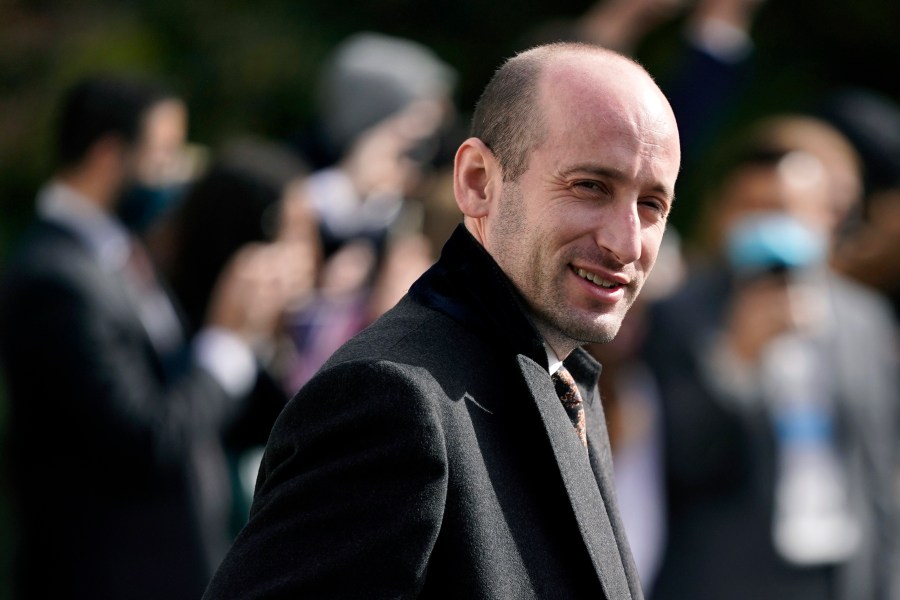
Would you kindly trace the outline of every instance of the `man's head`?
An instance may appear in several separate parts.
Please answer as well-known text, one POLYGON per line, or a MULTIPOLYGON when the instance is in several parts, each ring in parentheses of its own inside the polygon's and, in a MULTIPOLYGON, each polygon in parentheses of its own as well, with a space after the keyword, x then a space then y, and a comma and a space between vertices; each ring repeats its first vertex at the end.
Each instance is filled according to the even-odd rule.
POLYGON ((555 44, 532 49, 509 60, 490 81, 475 112, 472 137, 462 144, 456 156, 455 194, 469 230, 495 259, 520 293, 538 330, 560 357, 583 343, 612 340, 655 261, 673 199, 680 158, 677 127, 669 104, 649 75, 632 60, 598 47, 574 44, 555 44))
POLYGON ((827 240, 832 239, 841 223, 861 202, 862 183, 859 159, 851 144, 835 129, 823 121, 803 115, 779 115, 760 120, 738 136, 737 143, 731 152, 724 152, 723 165, 707 201, 707 235, 714 252, 722 248, 726 238, 737 222, 761 214, 781 213, 797 220, 827 240))
POLYGON ((57 155, 60 173, 106 209, 112 210, 121 190, 137 182, 150 186, 166 181, 178 167, 186 135, 186 109, 180 100, 163 88, 152 83, 123 77, 103 76, 83 80, 70 89, 63 100, 57 134, 57 155))

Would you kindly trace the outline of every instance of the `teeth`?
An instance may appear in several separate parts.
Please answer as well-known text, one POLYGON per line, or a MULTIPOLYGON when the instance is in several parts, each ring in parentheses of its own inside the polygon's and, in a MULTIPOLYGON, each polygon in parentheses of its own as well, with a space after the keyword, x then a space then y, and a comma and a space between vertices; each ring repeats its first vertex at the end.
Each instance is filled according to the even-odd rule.
POLYGON ((603 288, 610 289, 618 287, 617 283, 605 280, 601 278, 597 275, 586 271, 580 268, 577 271, 578 275, 585 279, 590 281, 603 288))

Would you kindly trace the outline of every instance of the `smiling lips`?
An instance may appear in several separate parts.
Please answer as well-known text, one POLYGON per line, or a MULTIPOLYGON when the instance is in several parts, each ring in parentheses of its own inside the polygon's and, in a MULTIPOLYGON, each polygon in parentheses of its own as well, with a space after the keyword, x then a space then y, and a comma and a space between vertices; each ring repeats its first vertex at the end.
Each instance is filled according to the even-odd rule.
POLYGON ((596 274, 592 273, 581 268, 574 268, 575 272, 581 277, 604 289, 611 290, 617 289, 623 286, 623 284, 613 281, 605 279, 596 274))

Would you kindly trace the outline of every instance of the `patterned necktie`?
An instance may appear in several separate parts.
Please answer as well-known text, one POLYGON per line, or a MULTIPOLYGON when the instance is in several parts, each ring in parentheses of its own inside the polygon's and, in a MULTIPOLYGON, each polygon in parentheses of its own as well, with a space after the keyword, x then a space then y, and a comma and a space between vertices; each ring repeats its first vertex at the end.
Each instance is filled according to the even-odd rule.
POLYGON ((581 395, 570 372, 564 366, 560 366, 556 373, 551 376, 558 396, 569 417, 573 424, 576 433, 582 445, 586 448, 587 444, 585 420, 585 414, 581 395))

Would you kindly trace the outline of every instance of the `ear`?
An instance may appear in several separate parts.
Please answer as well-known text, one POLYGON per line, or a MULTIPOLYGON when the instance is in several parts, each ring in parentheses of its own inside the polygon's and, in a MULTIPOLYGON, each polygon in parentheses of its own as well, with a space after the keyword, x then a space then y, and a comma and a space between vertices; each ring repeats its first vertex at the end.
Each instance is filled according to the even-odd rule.
POLYGON ((463 142, 456 153, 454 167, 454 193, 458 206, 464 215, 471 218, 479 218, 487 216, 491 205, 502 193, 502 176, 499 164, 490 149, 478 138, 472 137, 463 142))

